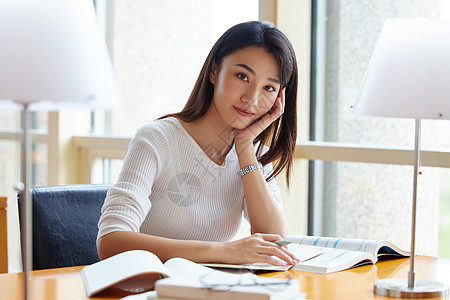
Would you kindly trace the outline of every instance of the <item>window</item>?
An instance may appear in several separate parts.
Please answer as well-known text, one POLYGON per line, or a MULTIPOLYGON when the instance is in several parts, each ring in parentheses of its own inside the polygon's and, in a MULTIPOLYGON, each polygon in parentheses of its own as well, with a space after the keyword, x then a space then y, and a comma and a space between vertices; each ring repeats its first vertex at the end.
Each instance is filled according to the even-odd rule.
POLYGON ((180 111, 184 106, 209 51, 219 36, 229 27, 239 22, 258 18, 258 2, 253 0, 240 3, 236 1, 203 1, 139 1, 132 3, 125 1, 108 2, 108 12, 107 21, 109 42, 115 72, 124 100, 122 109, 113 111, 105 130, 115 135, 128 136, 134 135, 139 127, 165 114, 180 111), (239 5, 239 10, 234 9, 239 5))
MULTIPOLYGON (((139 127, 163 115, 180 111, 187 100, 210 49, 223 32, 233 25, 245 21, 258 19, 258 1, 224 1, 196 0, 198 1, 139 1, 131 3, 127 1, 107 1, 106 12, 107 35, 116 76, 123 96, 124 102, 121 109, 106 114, 98 113, 94 115, 94 124, 100 124, 94 132, 112 134, 116 136, 133 136, 139 127)), ((121 167, 121 161, 105 161, 95 163, 93 182, 115 182, 121 167)))
MULTIPOLYGON (((356 97, 369 60, 385 19, 390 18, 408 18, 425 17, 438 19, 445 15, 443 2, 434 0, 416 0, 412 1, 313 1, 314 35, 313 43, 314 69, 312 82, 311 140, 338 143, 346 143, 398 149, 412 149, 414 141, 414 120, 357 116, 352 113, 350 108, 356 97)), ((393 164, 382 164, 347 162, 331 162, 317 161, 312 164, 312 204, 315 208, 311 214, 317 217, 311 224, 311 233, 327 235, 389 240, 403 248, 409 249, 411 216, 413 173, 412 167, 393 164)), ((443 223, 439 224, 439 213, 443 222, 445 205, 449 200, 441 186, 441 178, 448 170, 423 166, 419 184, 417 236, 417 251, 421 254, 438 255, 439 228, 444 231, 443 223)), ((450 147, 447 136, 450 128, 450 121, 423 120, 422 125, 422 148, 436 150, 450 147)))
MULTIPOLYGON (((20 152, 21 154, 21 116, 20 111, 10 110, 5 110, 0 112, 0 164, 1 168, 0 177, 0 196, 7 196, 7 215, 9 264, 9 272, 20 271, 20 259, 14 256, 20 252, 20 237, 17 233, 19 232, 17 199, 17 193, 15 189, 15 184, 21 181, 20 152)), ((40 185, 47 185, 48 164, 47 155, 48 151, 47 142, 47 134, 48 114, 44 112, 33 112, 31 115, 30 129, 32 135, 31 158, 31 183, 33 186, 40 185)))
MULTIPOLYGON (((241 1, 237 0, 151 1, 117 1, 95 0, 100 28, 104 29, 118 82, 124 101, 122 109, 112 112, 94 111, 91 115, 91 133, 98 135, 108 134, 112 139, 124 136, 120 144, 120 151, 110 151, 109 144, 97 151, 92 157, 102 157, 102 159, 93 159, 92 183, 109 182, 115 181, 121 166, 122 153, 126 150, 126 142, 136 131, 139 127, 162 115, 178 111, 182 108, 189 95, 208 52, 219 36, 231 26, 240 22, 258 19, 258 0, 241 1), (116 159, 109 159, 111 152, 116 159)), ((66 116, 73 117, 74 113, 70 112, 62 117, 57 113, 33 112, 32 121, 33 149, 32 185, 79 183, 72 180, 84 175, 76 174, 71 178, 55 175, 59 166, 58 160, 49 156, 49 149, 61 148, 59 150, 73 153, 75 149, 68 150, 68 144, 74 144, 70 137, 77 134, 88 134, 87 130, 79 130, 86 122, 76 117, 72 120, 64 120, 66 116), (64 146, 61 146, 61 137, 57 134, 49 133, 51 114, 56 114, 57 127, 64 132, 64 146), (49 180, 51 171, 53 180, 49 180)), ((20 181, 20 111, 0 111, 0 161, 2 168, 0 175, 0 194, 8 197, 8 237, 9 253, 19 254, 19 244, 16 193, 13 187, 14 183, 20 181)), ((15 255, 10 255, 9 270, 20 270, 20 259, 15 255)), ((72 173, 80 170, 72 170, 70 166, 62 166, 72 173)), ((63 163, 68 161, 64 153, 61 153, 63 163)))

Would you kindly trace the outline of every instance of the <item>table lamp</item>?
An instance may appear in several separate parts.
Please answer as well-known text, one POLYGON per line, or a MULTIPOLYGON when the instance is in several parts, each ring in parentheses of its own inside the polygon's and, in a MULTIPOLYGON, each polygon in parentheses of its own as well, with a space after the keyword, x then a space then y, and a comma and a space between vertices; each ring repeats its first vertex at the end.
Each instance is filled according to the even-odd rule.
POLYGON ((407 278, 382 279, 374 283, 374 292, 380 295, 393 297, 416 298, 442 297, 448 295, 448 287, 442 283, 430 280, 416 279, 414 269, 415 255, 417 191, 420 162, 420 151, 421 119, 450 119, 450 22, 418 18, 420 19, 388 19, 384 24, 366 72, 353 111, 357 114, 386 117, 415 118, 415 137, 412 212, 410 267, 407 278))
POLYGON ((32 215, 30 188, 30 154, 31 141, 29 131, 29 116, 31 110, 58 110, 64 108, 112 109, 117 107, 120 101, 105 43, 98 30, 92 0, 1 0, 0 8, 0 105, 3 109, 15 107, 22 108, 22 125, 23 129, 22 156, 23 205, 22 209, 22 240, 25 299, 30 299, 29 274, 32 264, 32 230, 31 225, 32 215))

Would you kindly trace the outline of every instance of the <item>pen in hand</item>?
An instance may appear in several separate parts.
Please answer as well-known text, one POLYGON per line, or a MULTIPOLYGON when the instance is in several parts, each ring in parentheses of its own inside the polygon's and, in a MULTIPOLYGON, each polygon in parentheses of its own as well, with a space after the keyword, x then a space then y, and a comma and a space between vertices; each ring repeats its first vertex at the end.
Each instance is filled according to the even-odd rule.
MULTIPOLYGON (((279 246, 286 246, 292 243, 292 242, 285 240, 280 240, 276 241, 273 241, 271 242, 279 246)), ((293 265, 297 263, 298 262, 300 262, 300 258, 299 260, 296 256, 295 258, 295 261, 293 261, 293 265)))
POLYGON ((282 246, 284 246, 292 243, 292 242, 284 240, 281 240, 277 241, 272 241, 272 243, 282 246))

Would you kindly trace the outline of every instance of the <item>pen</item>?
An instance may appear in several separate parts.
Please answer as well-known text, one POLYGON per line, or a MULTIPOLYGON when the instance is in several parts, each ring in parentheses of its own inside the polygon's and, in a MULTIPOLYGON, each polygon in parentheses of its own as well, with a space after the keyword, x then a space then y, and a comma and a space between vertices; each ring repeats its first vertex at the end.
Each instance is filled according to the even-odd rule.
POLYGON ((271 242, 281 246, 287 245, 292 243, 292 242, 284 240, 280 240, 279 241, 275 241, 271 242))

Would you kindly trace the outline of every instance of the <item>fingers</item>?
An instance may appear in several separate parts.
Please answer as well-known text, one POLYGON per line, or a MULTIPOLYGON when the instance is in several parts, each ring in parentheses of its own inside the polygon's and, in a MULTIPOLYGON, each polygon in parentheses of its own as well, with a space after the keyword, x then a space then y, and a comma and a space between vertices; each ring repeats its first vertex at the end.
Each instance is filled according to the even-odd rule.
POLYGON ((275 100, 275 104, 272 108, 270 112, 271 114, 275 114, 278 118, 280 116, 284 113, 285 103, 285 94, 286 88, 283 88, 280 93, 279 97, 275 100))
POLYGON ((261 263, 265 263, 277 266, 285 267, 288 266, 296 264, 293 262, 289 262, 282 260, 275 256, 270 256, 262 254, 259 254, 257 257, 257 261, 255 262, 261 263))
POLYGON ((262 255, 260 258, 264 259, 264 262, 266 262, 277 265, 283 265, 287 264, 290 265, 294 264, 298 262, 298 260, 286 247, 278 245, 273 243, 273 241, 278 241, 284 239, 280 235, 272 234, 254 234, 253 236, 262 240, 258 253, 262 255))
POLYGON ((283 240, 281 236, 276 234, 259 234, 257 233, 243 239, 221 243, 222 249, 224 250, 221 255, 221 259, 223 263, 235 263, 239 264, 256 263, 267 263, 280 266, 292 265, 298 262, 298 261, 295 257, 286 247, 278 245, 272 242, 279 240, 283 240))
POLYGON ((284 113, 285 103, 285 94, 286 88, 283 88, 280 94, 280 96, 277 100, 277 102, 279 98, 280 100, 280 115, 284 113))
POLYGON ((288 265, 292 265, 298 262, 297 261, 297 260, 293 254, 288 251, 288 250, 281 246, 275 245, 271 246, 268 246, 261 249, 262 253, 258 253, 262 255, 262 257, 260 258, 264 259, 264 262, 271 263, 271 264, 283 266, 288 265))
MULTIPOLYGON (((280 93, 279 97, 275 101, 274 105, 258 120, 244 129, 235 130, 235 138, 240 136, 244 138, 247 143, 245 144, 251 145, 252 141, 263 131, 282 115, 284 113, 285 103, 285 94, 286 88, 283 88, 280 93)), ((237 141, 238 139, 234 140, 237 141)))
POLYGON ((264 117, 268 119, 267 120, 269 124, 276 120, 277 119, 284 113, 285 103, 285 94, 286 88, 283 88, 280 93, 279 97, 275 100, 275 104, 273 106, 264 117))

